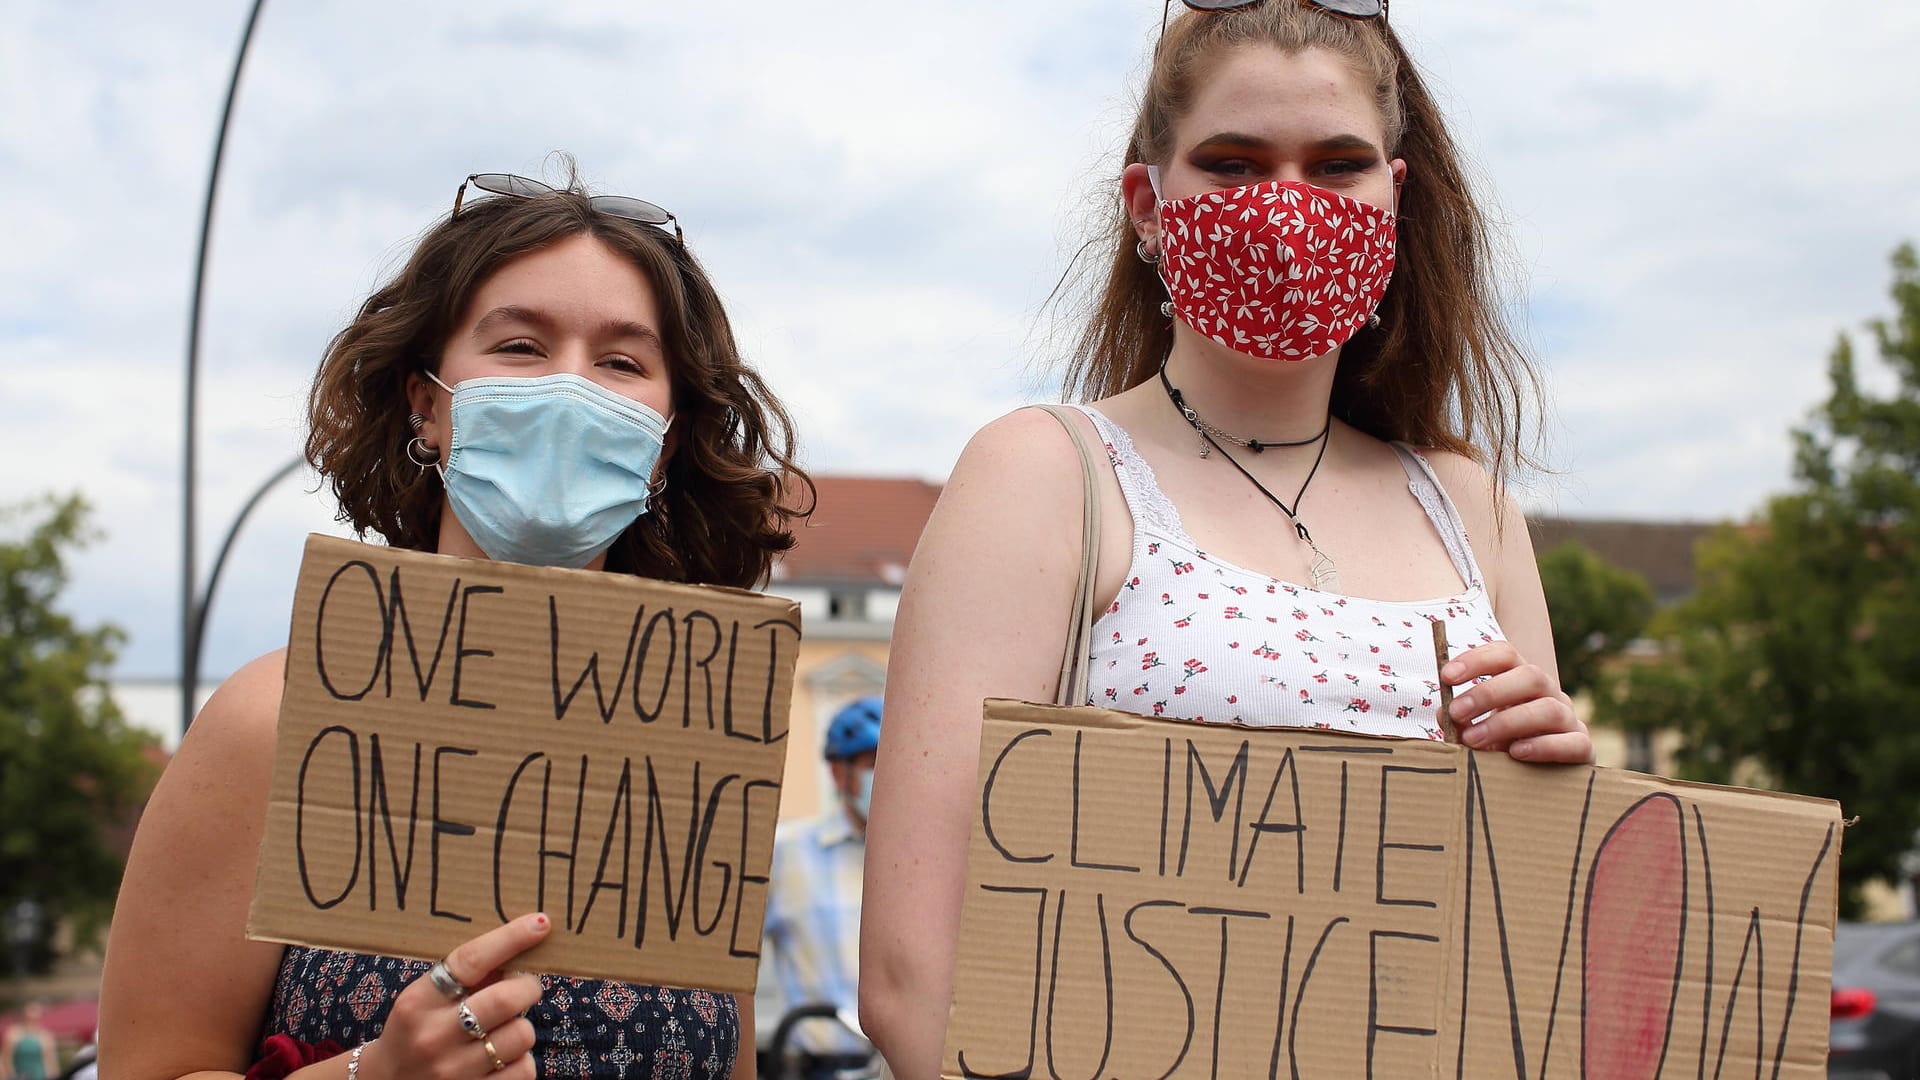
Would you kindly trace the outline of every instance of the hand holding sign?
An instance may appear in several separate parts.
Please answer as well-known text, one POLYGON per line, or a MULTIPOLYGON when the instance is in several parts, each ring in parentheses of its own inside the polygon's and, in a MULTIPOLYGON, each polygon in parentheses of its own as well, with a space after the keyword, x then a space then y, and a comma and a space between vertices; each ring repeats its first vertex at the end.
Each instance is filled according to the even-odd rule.
POLYGON ((513 1080, 531 1080, 536 1074, 530 1053, 535 1041, 533 1026, 521 1015, 541 998, 541 980, 530 974, 501 975, 505 964, 547 938, 552 922, 542 913, 516 919, 479 935, 456 947, 443 962, 454 979, 469 992, 462 998, 450 998, 427 977, 418 978, 397 996, 380 1037, 367 1045, 361 1059, 361 1076, 369 1080, 391 1077, 478 1077, 498 1075, 513 1080), (462 1023, 470 1018, 475 1029, 462 1023))
POLYGON ((1462 724, 1461 741, 1469 747, 1482 750, 1504 750, 1516 758, 1529 761, 1589 764, 1594 760, 1593 744, 1584 724, 1574 714, 1570 699, 1540 666, 1525 661, 1511 641, 1496 641, 1466 650, 1440 671, 1443 681, 1457 686, 1485 676, 1486 680, 1455 696, 1450 706, 1452 718, 1462 724), (1486 715, 1484 720, 1469 724, 1474 717, 1486 715))

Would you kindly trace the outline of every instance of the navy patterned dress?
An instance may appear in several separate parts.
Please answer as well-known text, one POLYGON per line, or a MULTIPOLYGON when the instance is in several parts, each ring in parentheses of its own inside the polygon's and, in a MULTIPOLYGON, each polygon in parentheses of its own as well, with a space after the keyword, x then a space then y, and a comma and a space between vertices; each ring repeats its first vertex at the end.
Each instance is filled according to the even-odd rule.
MULTIPOLYGON (((719 1080, 731 1074, 739 1042, 739 1018, 734 997, 721 993, 543 976, 544 996, 527 1014, 537 1033, 533 1054, 539 1078, 615 1078, 619 1080, 719 1080)), ((288 946, 279 971, 263 1037, 283 1033, 308 1044, 328 1039, 349 1048, 379 1036, 394 997, 429 966, 423 961, 288 946)))

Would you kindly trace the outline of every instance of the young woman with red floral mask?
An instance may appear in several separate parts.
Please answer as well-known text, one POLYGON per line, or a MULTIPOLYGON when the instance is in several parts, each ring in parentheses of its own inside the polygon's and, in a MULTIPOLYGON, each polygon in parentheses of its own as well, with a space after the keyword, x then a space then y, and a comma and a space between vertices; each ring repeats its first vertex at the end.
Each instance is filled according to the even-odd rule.
MULTIPOLYGON (((1525 523, 1504 486, 1522 451, 1535 377, 1499 315, 1485 227, 1439 113, 1375 0, 1190 0, 1160 41, 1121 175, 1104 287, 1077 349, 1068 387, 1092 403, 1070 418, 1108 459, 1097 471, 1101 512, 1088 703, 1174 718, 1440 738, 1440 684, 1462 688, 1451 707, 1466 744, 1532 762, 1590 762, 1593 745, 1558 683, 1546 609, 1525 523), (1441 670, 1433 649, 1432 621, 1445 621, 1453 656, 1441 670)), ((863 1023, 900 1077, 936 1076, 952 981, 984 697, 1054 700, 1081 554, 1081 465, 1062 423, 1038 410, 1020 410, 985 427, 966 448, 923 537, 902 598, 889 666, 889 742, 879 757, 869 834, 860 984, 863 1023)))

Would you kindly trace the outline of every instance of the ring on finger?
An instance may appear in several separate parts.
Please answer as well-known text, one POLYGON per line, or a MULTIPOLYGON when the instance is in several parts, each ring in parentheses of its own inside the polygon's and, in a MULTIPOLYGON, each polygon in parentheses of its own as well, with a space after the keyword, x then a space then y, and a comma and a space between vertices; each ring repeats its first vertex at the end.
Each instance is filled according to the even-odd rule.
POLYGON ((491 1033, 481 1025, 467 1003, 463 1001, 458 1004, 457 1010, 460 1026, 470 1038, 477 1041, 486 1040, 491 1033))
POLYGON ((451 1000, 459 1001, 467 996, 467 990, 452 974, 444 960, 434 961, 427 971, 426 975, 438 991, 451 1000))
POLYGON ((499 1056, 490 1038, 482 1038, 482 1044, 492 1064, 492 1070, 496 1072, 504 1070, 507 1064, 499 1056))

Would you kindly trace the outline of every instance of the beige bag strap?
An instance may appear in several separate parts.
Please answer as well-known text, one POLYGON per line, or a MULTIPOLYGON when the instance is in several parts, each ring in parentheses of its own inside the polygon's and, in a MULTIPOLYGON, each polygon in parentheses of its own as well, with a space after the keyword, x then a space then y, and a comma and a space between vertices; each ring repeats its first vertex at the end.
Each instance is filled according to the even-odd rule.
POLYGON ((1071 616, 1059 677, 1055 703, 1066 706, 1085 706, 1088 700, 1089 667, 1094 581, 1099 547, 1100 503, 1095 471, 1095 458, 1078 424, 1071 418, 1076 410, 1057 405, 1040 405, 1066 429, 1074 444, 1081 463, 1083 504, 1082 553, 1071 616))

